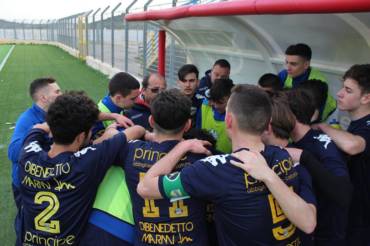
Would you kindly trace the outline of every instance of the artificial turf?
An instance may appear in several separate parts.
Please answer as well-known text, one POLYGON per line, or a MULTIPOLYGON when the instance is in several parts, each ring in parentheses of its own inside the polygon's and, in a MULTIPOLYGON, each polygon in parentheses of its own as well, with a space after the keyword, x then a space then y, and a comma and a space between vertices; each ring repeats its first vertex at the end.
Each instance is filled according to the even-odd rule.
POLYGON ((3 60, 12 46, 13 45, 0 45, 0 64, 1 64, 3 60))
MULTIPOLYGON (((0 72, 0 166, 0 245, 14 245, 15 239, 15 233, 13 228, 13 224, 16 211, 11 186, 11 163, 7 157, 7 149, 13 131, 13 127, 19 115, 33 103, 28 92, 30 82, 36 78, 45 77, 54 77, 63 91, 68 90, 82 90, 86 91, 88 95, 96 101, 106 95, 108 78, 100 72, 96 71, 85 65, 83 61, 73 57, 61 49, 50 45, 16 45, 2 70, 0 72)), ((3 50, 7 50, 6 45, 0 45, 0 65, 4 56, 1 56, 3 50)))

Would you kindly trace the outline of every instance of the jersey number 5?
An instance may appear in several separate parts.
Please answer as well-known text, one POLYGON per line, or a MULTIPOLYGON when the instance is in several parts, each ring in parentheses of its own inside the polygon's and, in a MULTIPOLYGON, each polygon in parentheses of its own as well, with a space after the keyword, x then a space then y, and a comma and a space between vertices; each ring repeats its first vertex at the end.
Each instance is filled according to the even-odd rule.
POLYGON ((36 193, 34 200, 35 204, 41 204, 45 202, 49 203, 49 205, 40 213, 34 218, 35 228, 38 230, 50 233, 56 234, 60 233, 60 222, 57 220, 52 220, 48 221, 59 209, 59 201, 57 197, 54 193, 41 191, 43 192, 40 192, 36 193))
MULTIPOLYGON (((270 194, 269 193, 268 198, 272 216, 272 221, 274 225, 282 221, 287 220, 287 219, 280 206, 274 197, 270 194)), ((275 227, 272 229, 273 235, 276 240, 284 240, 292 236, 296 229, 296 226, 290 223, 289 224, 289 225, 284 228, 285 227, 279 226, 275 227)))

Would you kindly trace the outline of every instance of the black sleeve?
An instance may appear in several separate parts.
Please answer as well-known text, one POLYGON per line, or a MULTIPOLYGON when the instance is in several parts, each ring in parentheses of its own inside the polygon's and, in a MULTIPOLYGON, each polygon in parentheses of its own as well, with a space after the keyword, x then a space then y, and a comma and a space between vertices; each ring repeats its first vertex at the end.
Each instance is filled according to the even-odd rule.
POLYGON ((348 176, 336 176, 329 171, 308 151, 304 150, 302 153, 300 160, 300 163, 306 167, 312 177, 313 183, 318 190, 326 197, 340 206, 347 209, 350 205, 352 195, 353 187, 348 176))

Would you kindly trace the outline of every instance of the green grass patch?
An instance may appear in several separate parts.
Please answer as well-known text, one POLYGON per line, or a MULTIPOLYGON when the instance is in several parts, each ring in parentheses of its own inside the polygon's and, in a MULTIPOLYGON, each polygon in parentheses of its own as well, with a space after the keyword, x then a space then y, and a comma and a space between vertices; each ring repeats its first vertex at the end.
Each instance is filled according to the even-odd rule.
MULTIPOLYGON (((0 203, 0 239, 1 245, 14 245, 15 239, 13 224, 16 211, 11 188, 11 163, 7 157, 7 148, 13 131, 9 123, 14 123, 20 114, 33 104, 28 92, 30 82, 37 78, 44 77, 54 77, 57 81, 62 90, 82 90, 86 91, 88 95, 96 101, 103 97, 107 91, 107 86, 108 78, 101 73, 85 65, 85 63, 73 57, 64 51, 56 47, 48 45, 16 45, 13 51, 0 74, 0 109, 1 113, 0 122, 0 162, 2 165, 0 169, 0 192, 1 196, 0 203)), ((0 47, 0 57, 3 46, 2 44, 0 47)))
POLYGON ((13 46, 11 45, 0 45, 0 64, 1 64, 3 60, 8 53, 10 49, 13 46))

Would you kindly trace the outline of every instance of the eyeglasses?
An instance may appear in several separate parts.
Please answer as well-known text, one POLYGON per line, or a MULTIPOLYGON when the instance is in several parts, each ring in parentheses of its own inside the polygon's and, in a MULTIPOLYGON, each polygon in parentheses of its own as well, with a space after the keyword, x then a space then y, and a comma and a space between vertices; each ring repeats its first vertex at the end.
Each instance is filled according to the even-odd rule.
POLYGON ((165 90, 165 88, 156 87, 150 88, 148 86, 147 90, 148 88, 151 92, 156 94, 160 92, 165 90))

